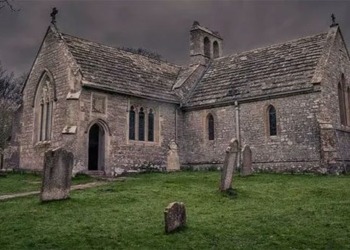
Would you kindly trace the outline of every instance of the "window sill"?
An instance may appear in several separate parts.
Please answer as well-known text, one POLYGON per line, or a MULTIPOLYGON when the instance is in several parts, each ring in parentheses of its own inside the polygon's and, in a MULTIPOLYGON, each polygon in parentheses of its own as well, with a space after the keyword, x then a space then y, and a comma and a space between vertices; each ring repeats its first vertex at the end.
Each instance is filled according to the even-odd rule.
POLYGON ((214 140, 210 140, 206 138, 204 141, 205 143, 212 144, 216 141, 214 140))
POLYGON ((277 135, 268 135, 266 138, 268 139, 266 140, 275 141, 279 140, 279 136, 277 135))
POLYGON ((159 144, 158 142, 154 141, 141 141, 133 140, 129 140, 128 143, 128 145, 139 145, 154 146, 158 146, 159 144))
POLYGON ((51 142, 52 141, 40 141, 38 142, 34 145, 35 149, 37 147, 45 147, 50 146, 51 142))

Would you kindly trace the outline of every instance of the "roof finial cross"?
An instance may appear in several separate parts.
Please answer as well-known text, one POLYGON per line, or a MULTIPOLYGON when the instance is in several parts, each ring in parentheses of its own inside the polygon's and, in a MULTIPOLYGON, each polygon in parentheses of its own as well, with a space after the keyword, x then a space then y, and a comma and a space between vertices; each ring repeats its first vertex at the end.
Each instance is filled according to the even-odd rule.
POLYGON ((57 8, 55 6, 52 10, 52 13, 50 15, 52 19, 51 22, 53 24, 57 23, 56 22, 56 15, 58 12, 57 8))
POLYGON ((331 15, 332 20, 332 24, 329 26, 332 27, 338 26, 338 22, 337 24, 335 20, 336 18, 334 14, 331 15))

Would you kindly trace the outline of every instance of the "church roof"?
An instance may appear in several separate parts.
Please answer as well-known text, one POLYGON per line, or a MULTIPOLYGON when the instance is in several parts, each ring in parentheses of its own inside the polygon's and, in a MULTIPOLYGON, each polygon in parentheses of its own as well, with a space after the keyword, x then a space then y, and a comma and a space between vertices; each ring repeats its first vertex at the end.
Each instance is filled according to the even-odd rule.
POLYGON ((179 103, 179 100, 172 91, 172 87, 176 80, 181 67, 163 61, 154 59, 144 56, 125 51, 121 49, 103 45, 66 34, 61 34, 66 43, 69 50, 82 70, 83 80, 83 85, 136 96, 175 103, 179 103))
POLYGON ((240 99, 280 93, 288 91, 298 90, 312 86, 311 80, 323 51, 327 36, 327 32, 316 35, 307 37, 263 48, 256 49, 220 58, 213 60, 203 77, 197 85, 192 95, 189 99, 185 106, 189 107, 193 106, 208 105, 229 101, 233 99, 240 99))

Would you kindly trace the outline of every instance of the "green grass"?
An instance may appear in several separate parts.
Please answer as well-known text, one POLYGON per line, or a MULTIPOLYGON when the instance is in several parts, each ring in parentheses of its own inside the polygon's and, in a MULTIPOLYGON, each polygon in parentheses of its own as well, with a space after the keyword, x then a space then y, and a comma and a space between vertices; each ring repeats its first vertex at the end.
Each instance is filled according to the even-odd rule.
MULTIPOLYGON (((0 178, 0 195, 20 193, 23 192, 36 191, 40 191, 42 181, 40 175, 34 174, 12 173, 8 173, 6 178, 0 178)), ((92 178, 89 177, 85 175, 78 175, 72 179, 72 184, 74 185, 86 183, 92 181, 92 178)))
POLYGON ((350 177, 346 176, 278 175, 262 174, 245 178, 235 177, 234 184, 237 194, 236 199, 218 192, 219 172, 183 172, 168 174, 142 174, 121 182, 109 183, 104 186, 72 192, 70 200, 40 204, 37 196, 15 199, 0 203, 0 249, 181 249, 350 249, 350 177), (163 214, 165 206, 174 201, 181 201, 186 204, 188 227, 184 230, 167 236, 164 232, 163 214))

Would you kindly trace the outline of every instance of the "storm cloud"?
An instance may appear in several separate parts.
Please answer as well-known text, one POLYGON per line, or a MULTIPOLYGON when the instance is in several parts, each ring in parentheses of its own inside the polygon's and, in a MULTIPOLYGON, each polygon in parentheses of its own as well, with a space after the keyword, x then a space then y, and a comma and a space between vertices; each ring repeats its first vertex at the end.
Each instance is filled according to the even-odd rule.
POLYGON ((89 1, 21 1, 15 0, 12 5, 21 11, 15 13, 5 9, 0 9, 0 59, 5 68, 18 74, 29 71, 51 19, 50 14, 53 7, 58 7, 57 25, 61 32, 88 39, 97 42, 118 47, 144 48, 156 52, 168 61, 181 65, 186 65, 189 61, 189 29, 195 19, 202 25, 219 32, 224 39, 224 54, 230 54, 254 48, 260 47, 327 31, 331 22, 330 14, 334 13, 343 33, 346 42, 350 42, 350 12, 350 2, 342 1, 216 1, 89 1))

